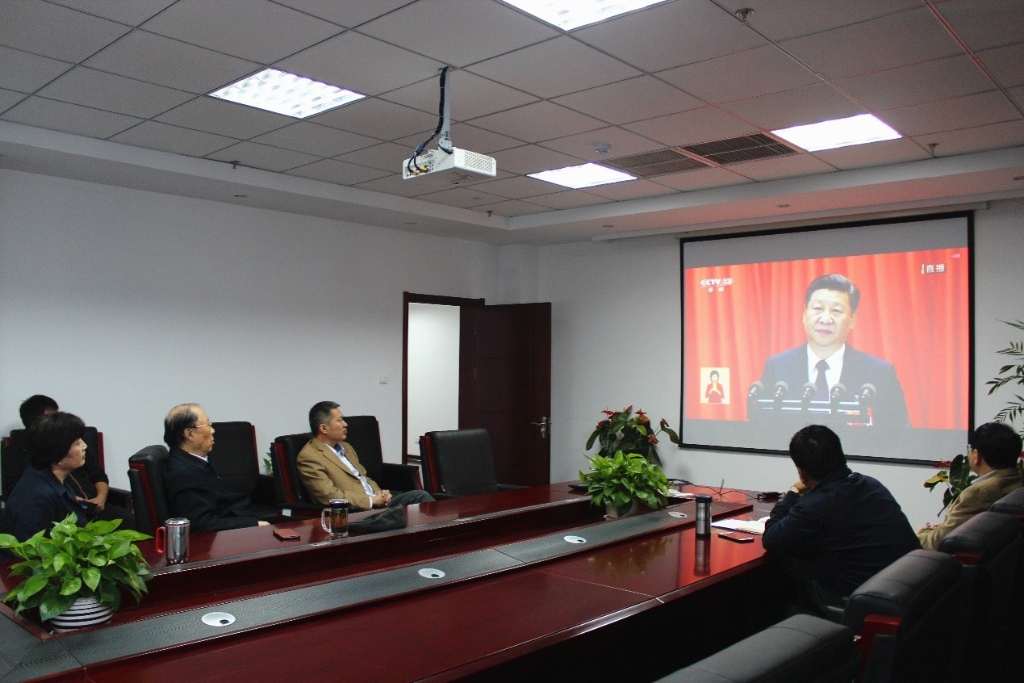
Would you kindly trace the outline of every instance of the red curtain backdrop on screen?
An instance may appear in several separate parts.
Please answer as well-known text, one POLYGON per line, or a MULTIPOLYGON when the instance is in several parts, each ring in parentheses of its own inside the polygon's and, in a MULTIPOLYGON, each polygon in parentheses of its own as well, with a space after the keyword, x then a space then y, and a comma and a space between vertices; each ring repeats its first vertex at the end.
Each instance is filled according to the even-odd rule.
POLYGON ((968 257, 966 248, 921 251, 691 269, 685 273, 684 330, 687 419, 746 420, 745 396, 751 384, 760 378, 766 358, 806 342, 802 321, 806 288, 813 279, 829 273, 843 274, 862 290, 855 326, 846 341, 850 346, 893 363, 906 396, 910 420, 913 428, 967 429, 969 340, 968 257), (725 387, 731 402, 714 406, 701 402, 706 387, 701 381, 701 368, 729 368, 730 386, 725 387))

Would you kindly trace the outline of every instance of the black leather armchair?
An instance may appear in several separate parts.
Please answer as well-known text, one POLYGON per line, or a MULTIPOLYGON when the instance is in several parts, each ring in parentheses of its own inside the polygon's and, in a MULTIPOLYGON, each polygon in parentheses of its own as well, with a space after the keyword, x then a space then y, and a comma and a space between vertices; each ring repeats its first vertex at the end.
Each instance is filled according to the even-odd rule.
POLYGON ((812 683, 849 683, 857 677, 861 656, 854 644, 854 635, 851 629, 824 619, 808 615, 796 615, 745 639, 715 654, 659 680, 658 683, 774 683, 789 682, 812 683))
POLYGON ((162 445, 153 445, 145 447, 130 457, 128 475, 131 487, 134 504, 137 528, 140 532, 154 534, 157 527, 162 526, 163 522, 170 517, 170 507, 166 492, 164 474, 167 460, 169 456, 168 449, 162 445))
POLYGON ((498 484, 488 431, 481 428, 468 429, 427 432, 421 439, 421 454, 428 484, 428 491, 436 497, 445 498, 468 496, 524 488, 520 486, 498 484))
POLYGON ((399 492, 424 489, 418 466, 384 462, 382 452, 379 424, 376 416, 346 416, 345 421, 348 425, 347 441, 355 450, 358 458, 370 478, 377 482, 381 488, 399 492))
POLYGON ((964 587, 960 563, 950 555, 936 551, 915 550, 902 557, 861 585, 850 597, 844 612, 843 623, 861 636, 859 643, 864 656, 861 683, 897 683, 905 681, 924 681, 939 683, 953 680, 949 648, 960 638, 959 613, 964 587))
POLYGON ((310 438, 310 433, 304 433, 278 436, 271 445, 274 456, 274 484, 278 507, 284 516, 310 517, 319 516, 323 506, 314 502, 303 485, 297 469, 296 460, 298 453, 310 438))
POLYGON ((215 433, 214 445, 208 456, 208 461, 220 480, 233 492, 247 494, 250 499, 250 507, 261 520, 274 521, 278 514, 272 476, 259 473, 260 461, 254 424, 244 421, 212 422, 215 433))

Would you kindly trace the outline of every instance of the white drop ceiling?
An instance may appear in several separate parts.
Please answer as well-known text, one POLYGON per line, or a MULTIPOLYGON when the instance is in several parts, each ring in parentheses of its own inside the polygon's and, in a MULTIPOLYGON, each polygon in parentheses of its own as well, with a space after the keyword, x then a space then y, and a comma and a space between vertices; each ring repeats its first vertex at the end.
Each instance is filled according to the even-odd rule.
POLYGON ((675 0, 566 33, 496 0, 2 0, 0 11, 0 167, 497 244, 546 244, 657 233, 672 234, 937 209, 1024 196, 1024 0, 675 0), (902 133, 903 140, 698 169, 584 190, 567 190, 525 176, 551 168, 722 139, 870 112, 902 133), (367 94, 366 99, 301 121, 210 98, 208 93, 269 66, 367 94), (403 181, 400 162, 435 129, 438 110, 438 69, 450 64, 452 135, 455 146, 496 157, 499 175, 495 179, 446 173, 403 181))

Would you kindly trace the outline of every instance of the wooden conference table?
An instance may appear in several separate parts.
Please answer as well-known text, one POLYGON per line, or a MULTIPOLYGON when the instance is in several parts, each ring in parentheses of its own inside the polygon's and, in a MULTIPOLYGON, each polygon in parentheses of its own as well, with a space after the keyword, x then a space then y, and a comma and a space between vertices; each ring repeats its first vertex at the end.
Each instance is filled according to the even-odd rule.
MULTIPOLYGON (((155 574, 140 606, 127 600, 109 625, 56 636, 0 606, 0 680, 126 681, 351 680, 357 681, 578 680, 615 676, 632 681, 653 680, 771 624, 793 592, 791 566, 766 557, 759 541, 742 545, 721 538, 697 539, 693 525, 694 503, 683 503, 609 522, 566 483, 405 507, 402 529, 331 540, 316 520, 288 520, 275 526, 297 530, 298 541, 281 541, 266 527, 192 535, 189 563, 169 567, 149 541, 140 545, 155 574)), ((714 517, 763 515, 743 492, 715 492, 714 517)))

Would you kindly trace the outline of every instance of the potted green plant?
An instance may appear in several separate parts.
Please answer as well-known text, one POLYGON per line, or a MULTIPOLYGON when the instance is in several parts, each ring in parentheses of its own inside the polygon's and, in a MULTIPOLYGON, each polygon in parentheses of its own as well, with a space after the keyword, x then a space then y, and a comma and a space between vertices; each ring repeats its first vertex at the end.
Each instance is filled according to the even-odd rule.
POLYGON ((603 410, 605 418, 599 422, 586 443, 586 450, 590 450, 596 441, 600 446, 598 454, 607 457, 621 451, 625 453, 640 453, 653 463, 661 464, 655 447, 659 442, 658 435, 663 434, 674 444, 679 444, 679 437, 669 426, 668 422, 662 417, 658 427, 654 427, 646 413, 638 408, 633 414, 633 406, 629 406, 619 411, 603 410))
POLYGON ((588 472, 579 472, 580 480, 587 485, 594 505, 605 507, 608 517, 616 518, 628 513, 639 501, 651 509, 659 509, 667 504, 668 482, 661 468, 638 453, 625 453, 619 449, 613 456, 608 457, 600 455, 590 458, 591 468, 588 472))
POLYGON ((22 543, 9 534, 0 534, 0 546, 22 560, 11 566, 10 575, 26 577, 4 597, 4 601, 15 604, 15 614, 37 607, 41 622, 50 621, 60 628, 60 616, 68 612, 78 600, 80 609, 105 612, 105 618, 99 617, 91 623, 104 623, 120 605, 122 589, 134 596, 137 603, 146 589, 145 582, 151 578, 148 564, 134 542, 152 537, 132 530, 117 530, 121 520, 107 521, 97 520, 80 527, 76 525, 74 514, 54 524, 48 536, 42 530, 22 543))
POLYGON ((935 466, 946 468, 924 482, 924 486, 932 491, 940 484, 946 484, 947 487, 943 494, 943 505, 938 514, 942 515, 942 511, 946 509, 976 477, 970 469, 966 456, 959 454, 950 461, 937 462, 935 466))

